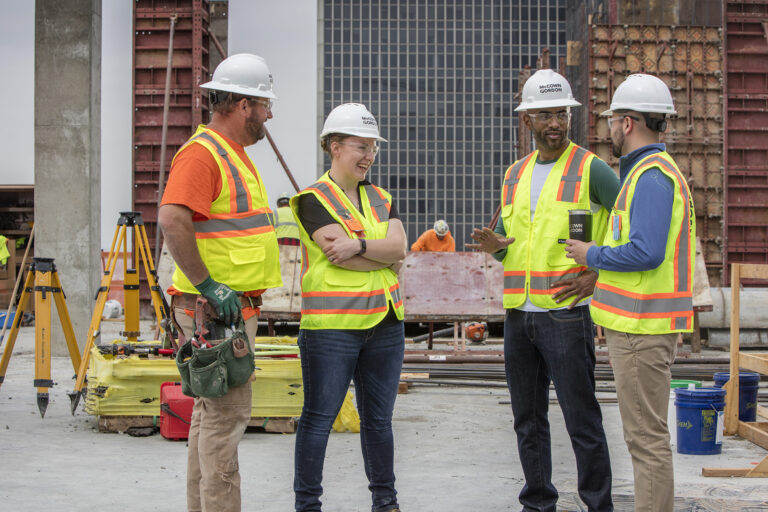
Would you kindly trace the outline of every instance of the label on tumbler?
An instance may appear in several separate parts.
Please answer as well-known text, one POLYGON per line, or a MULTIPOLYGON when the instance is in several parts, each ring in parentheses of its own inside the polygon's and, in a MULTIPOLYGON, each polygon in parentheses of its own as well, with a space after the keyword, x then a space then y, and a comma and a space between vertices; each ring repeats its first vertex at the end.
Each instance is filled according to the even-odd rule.
POLYGON ((589 210, 569 210, 569 237, 572 239, 587 242, 591 241, 591 228, 592 212, 589 210))

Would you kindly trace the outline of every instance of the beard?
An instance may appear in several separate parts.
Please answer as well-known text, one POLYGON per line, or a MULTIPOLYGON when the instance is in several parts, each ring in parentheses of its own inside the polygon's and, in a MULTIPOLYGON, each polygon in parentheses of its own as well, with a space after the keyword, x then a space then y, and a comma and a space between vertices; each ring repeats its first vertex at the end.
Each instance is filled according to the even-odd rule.
POLYGON ((264 122, 259 122, 253 115, 246 120, 245 128, 252 140, 251 144, 255 144, 257 142, 261 140, 265 137, 264 122))
POLYGON ((538 149, 544 149, 548 151, 552 151, 560 149, 566 145, 567 145, 568 141, 566 134, 566 130, 546 128, 540 131, 532 130, 536 144, 538 149), (556 140, 551 140, 548 136, 550 135, 557 135, 560 137, 556 140))
POLYGON ((619 158, 624 155, 622 151, 625 139, 623 132, 620 132, 619 135, 615 138, 611 135, 612 149, 612 156, 619 158))

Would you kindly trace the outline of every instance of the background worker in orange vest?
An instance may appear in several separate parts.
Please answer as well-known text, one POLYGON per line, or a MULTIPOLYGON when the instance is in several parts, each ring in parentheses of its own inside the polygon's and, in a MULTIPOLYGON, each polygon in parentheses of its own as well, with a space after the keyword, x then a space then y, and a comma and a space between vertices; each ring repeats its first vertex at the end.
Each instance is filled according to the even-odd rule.
MULTIPOLYGON (((321 133, 321 148, 331 156, 331 168, 315 183, 291 199, 291 205, 299 224, 302 247, 302 312, 298 343, 301 355, 304 403, 296 434, 294 491, 296 512, 321 511, 322 477, 329 432, 353 380, 360 419, 360 437, 365 473, 369 481, 373 512, 399 512, 394 470, 394 445, 392 419, 404 354, 403 304, 396 271, 406 254, 406 235, 391 194, 367 181, 366 175, 373 164, 382 138, 375 118, 363 104, 347 103, 334 108, 327 117, 321 133)), ((360 510, 347 502, 342 508, 360 510)))
POLYGON ((578 262, 600 270, 591 307, 594 322, 603 326, 615 377, 616 387, 625 440, 632 459, 634 474, 635 510, 646 512, 672 512, 674 505, 674 470, 667 419, 672 364, 675 358, 678 332, 692 332, 692 292, 695 249, 695 219, 692 197, 684 176, 659 140, 666 127, 665 116, 676 114, 670 90, 660 78, 643 73, 628 76, 616 89, 609 109, 601 114, 607 116, 614 156, 620 157, 619 167, 622 186, 608 224, 608 231, 599 245, 568 240, 567 253, 578 262))
POLYGON ((411 251, 451 252, 455 252, 455 242, 449 230, 449 226, 445 220, 439 219, 434 224, 433 228, 426 231, 412 244, 411 251))
POLYGON ((568 138, 572 107, 578 106, 564 77, 548 69, 535 72, 524 85, 521 104, 516 110, 522 112, 521 120, 533 133, 537 150, 519 160, 507 170, 503 183, 501 216, 495 233, 488 228, 474 230, 471 236, 478 243, 467 246, 490 253, 504 264, 504 306, 506 310, 504 329, 505 370, 510 394, 519 454, 525 477, 525 484, 518 497, 525 510, 555 512, 558 493, 551 481, 552 467, 548 415, 550 381, 554 384, 576 459, 579 495, 590 511, 612 511, 610 459, 599 405, 595 396, 595 359, 593 326, 585 300, 591 293, 598 274, 567 258, 559 239, 567 239, 569 231, 569 209, 594 210, 594 233, 603 234, 608 211, 614 202, 619 186, 617 177, 609 166, 587 150, 572 143, 568 138))
MULTIPOLYGON (((265 61, 260 57, 248 54, 232 55, 220 63, 209 82, 200 86, 208 89, 213 116, 209 125, 201 126, 174 157, 158 218, 167 245, 177 265, 169 292, 172 296, 172 313, 187 339, 195 332, 192 314, 197 296, 202 295, 214 306, 220 318, 228 325, 243 317, 248 339, 253 343, 258 325, 258 309, 264 289, 281 286, 278 245, 270 215, 269 202, 259 174, 244 149, 265 137, 264 125, 272 116, 272 77, 265 61)), ((232 388, 221 398, 195 398, 188 442, 187 503, 188 511, 241 511, 240 475, 238 469, 238 446, 251 415, 252 388, 249 382, 232 388)))

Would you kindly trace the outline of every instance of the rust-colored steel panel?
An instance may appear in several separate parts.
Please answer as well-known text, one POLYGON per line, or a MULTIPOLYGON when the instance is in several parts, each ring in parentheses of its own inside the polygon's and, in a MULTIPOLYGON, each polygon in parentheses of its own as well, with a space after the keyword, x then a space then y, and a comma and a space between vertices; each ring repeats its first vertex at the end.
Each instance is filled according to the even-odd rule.
MULTIPOLYGON (((725 217, 724 236, 727 263, 768 263, 768 136, 768 45, 768 0, 728 0, 723 3, 725 92, 724 153, 725 183, 725 217)), ((767 286, 768 281, 752 280, 744 284, 767 286)), ((725 282, 731 282, 729 273, 725 282)))
POLYGON ((719 27, 640 25, 592 25, 590 29, 589 79, 589 131, 588 142, 592 150, 617 170, 619 161, 612 156, 610 137, 607 122, 598 115, 608 108, 613 92, 628 74, 643 72, 659 76, 670 87, 678 114, 671 119, 663 140, 685 175, 692 190, 697 217, 697 234, 701 238, 711 286, 720 286, 724 263, 723 232, 723 112, 722 31, 719 27))
MULTIPOLYGON (((198 86, 209 77, 208 63, 209 45, 208 24, 210 7, 207 0, 135 0, 134 5, 133 110, 133 209, 142 213, 151 250, 154 256, 159 184, 164 96, 168 59, 168 48, 172 15, 178 16, 174 29, 173 54, 170 81, 170 96, 166 150, 165 175, 166 180, 173 155, 207 116, 207 97, 198 86)), ((142 282, 142 308, 149 297, 146 283, 142 282)))
POLYGON ((458 321, 487 319, 497 321, 503 320, 503 265, 485 253, 463 252, 450 253, 432 252, 413 252, 408 254, 400 273, 401 295, 404 299, 406 318, 410 321, 458 321))

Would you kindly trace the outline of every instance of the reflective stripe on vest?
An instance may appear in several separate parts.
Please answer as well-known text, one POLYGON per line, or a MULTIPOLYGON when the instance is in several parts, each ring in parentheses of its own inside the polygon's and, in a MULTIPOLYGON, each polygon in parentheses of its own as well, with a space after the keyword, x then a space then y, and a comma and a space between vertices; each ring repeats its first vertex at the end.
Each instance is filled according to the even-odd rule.
POLYGON ((337 195, 335 191, 327 184, 320 181, 305 190, 315 191, 328 203, 336 214, 342 221, 350 231, 355 233, 360 238, 365 238, 365 231, 361 223, 351 215, 350 211, 344 205, 342 201, 337 195))
POLYGON ((365 315, 383 312, 387 310, 387 299, 383 289, 370 292, 319 291, 302 293, 302 314, 360 314, 365 315))
POLYGON ((570 153, 566 167, 566 172, 563 174, 557 196, 557 201, 575 202, 578 200, 582 178, 582 174, 585 161, 590 154, 586 149, 576 146, 575 150, 570 153))
POLYGON ((372 211, 375 217, 378 222, 386 222, 389 220, 389 216, 391 205, 386 199, 378 188, 371 184, 368 184, 364 186, 372 211))
POLYGON ((232 163, 226 150, 221 146, 217 140, 208 133, 202 132, 197 137, 193 137, 191 141, 200 138, 212 144, 220 157, 227 166, 229 171, 228 175, 235 190, 235 197, 230 199, 233 213, 243 213, 249 211, 250 200, 250 196, 244 184, 236 166, 232 163))
POLYGON ((671 316, 686 315, 692 310, 692 297, 686 294, 678 295, 674 293, 640 294, 627 291, 613 286, 603 284, 594 292, 594 300, 600 302, 608 309, 618 314, 629 316, 633 318, 666 318, 671 316))
POLYGON ((588 269, 585 265, 562 271, 550 271, 546 272, 540 271, 530 271, 529 294, 550 295, 553 293, 552 286, 555 282, 565 279, 574 279, 582 272, 588 269))
POLYGON ((236 236, 240 236, 257 235, 261 233, 266 233, 273 230, 272 223, 269 218, 271 211, 267 208, 263 208, 245 216, 234 218, 232 217, 216 218, 212 214, 210 219, 206 220, 194 221, 195 229, 195 238, 230 238, 236 236))
POLYGON ((517 187, 523 172, 531 159, 537 152, 533 152, 525 159, 520 160, 509 168, 506 173, 503 185, 502 195, 503 199, 503 205, 512 204, 517 191, 517 187))

